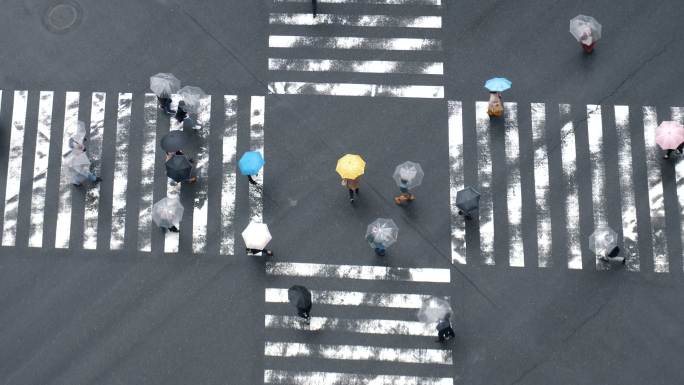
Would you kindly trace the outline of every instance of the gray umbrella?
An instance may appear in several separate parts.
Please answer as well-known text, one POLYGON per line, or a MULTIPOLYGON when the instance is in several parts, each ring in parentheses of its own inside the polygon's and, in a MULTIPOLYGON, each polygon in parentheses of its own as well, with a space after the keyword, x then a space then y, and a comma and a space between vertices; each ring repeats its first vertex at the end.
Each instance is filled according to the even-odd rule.
POLYGON ((607 226, 598 226, 589 238, 589 248, 598 256, 605 256, 617 246, 617 236, 616 232, 607 226))
POLYGON ((434 296, 422 301, 422 305, 417 314, 418 318, 421 322, 428 323, 433 323, 438 321, 442 319, 447 315, 452 313, 452 309, 449 302, 447 300, 434 296))
POLYGON ((169 73, 159 73, 150 77, 150 88, 157 96, 162 97, 168 97, 172 94, 176 92, 180 89, 180 81, 173 74, 169 73))
POLYGON ((479 207, 480 193, 476 190, 470 186, 466 186, 465 188, 457 192, 456 201, 456 206, 465 213, 467 213, 478 208, 479 207))
POLYGON ((206 93, 200 88, 195 86, 185 86, 179 90, 178 93, 180 97, 185 103, 185 111, 191 112, 198 113, 200 107, 201 99, 205 97, 206 93))
POLYGON ((306 309, 312 306, 311 295, 310 291, 306 287, 299 285, 294 285, 288 289, 288 299, 290 303, 298 309, 306 309))
POLYGON ((190 179, 192 170, 192 164, 189 159, 186 155, 175 155, 166 162, 166 166, 167 176, 177 182, 181 182, 190 179))
POLYGON ((172 130, 164 136, 161 140, 161 146, 164 151, 169 152, 175 152, 184 149, 187 145, 189 141, 188 135, 184 132, 180 130, 172 130))

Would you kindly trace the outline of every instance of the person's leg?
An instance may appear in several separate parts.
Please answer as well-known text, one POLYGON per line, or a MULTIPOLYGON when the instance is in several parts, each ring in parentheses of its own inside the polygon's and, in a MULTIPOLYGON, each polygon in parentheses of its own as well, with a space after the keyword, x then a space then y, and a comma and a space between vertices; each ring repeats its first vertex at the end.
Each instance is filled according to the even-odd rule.
POLYGON ((168 228, 169 231, 174 232, 179 232, 179 230, 176 226, 172 226, 168 228))
POLYGON ((312 0, 312 13, 315 18, 317 14, 317 2, 316 0, 312 0))
POLYGON ((441 329, 443 330, 438 330, 438 337, 437 341, 440 342, 445 341, 446 329, 441 329))
POLYGON ((350 189, 348 189, 349 196, 350 202, 354 202, 354 190, 350 189))

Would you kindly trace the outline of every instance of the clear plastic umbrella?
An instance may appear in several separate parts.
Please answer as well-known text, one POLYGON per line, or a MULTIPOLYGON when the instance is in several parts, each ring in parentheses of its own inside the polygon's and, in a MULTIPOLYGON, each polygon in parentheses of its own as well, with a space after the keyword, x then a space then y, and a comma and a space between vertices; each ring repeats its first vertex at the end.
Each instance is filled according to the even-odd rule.
POLYGON ((162 97, 170 97, 170 95, 177 92, 180 88, 180 80, 176 78, 173 74, 169 73, 159 73, 150 77, 150 88, 157 96, 162 97))
POLYGON ((84 151, 74 150, 64 159, 64 165, 67 175, 73 184, 82 184, 90 173, 90 167, 91 163, 84 151))
POLYGON ((184 212, 184 208, 179 199, 175 197, 166 197, 155 203, 152 209, 152 219, 159 227, 168 228, 175 226, 175 227, 179 227, 184 212))
POLYGON ((614 230, 607 226, 598 226, 589 238, 589 248, 598 256, 604 256, 614 249, 617 245, 617 235, 614 230))
POLYGON ((424 173, 420 164, 410 161, 406 161, 396 167, 393 176, 393 178, 399 187, 405 186, 405 187, 410 189, 419 186, 422 182, 424 175, 424 173))
POLYGON ((254 222, 250 222, 249 224, 242 233, 242 235, 246 248, 253 249, 261 250, 265 248, 272 238, 269 230, 267 225, 263 223, 254 222))
POLYGON ((207 95, 201 88, 193 86, 185 86, 179 90, 178 93, 180 97, 185 103, 185 111, 197 113, 199 111, 201 99, 207 95))
POLYGON ((572 19, 570 21, 569 31, 577 41, 583 44, 590 45, 601 38, 602 26, 593 17, 580 14, 572 19))
POLYGON ((419 310, 417 314, 418 319, 422 322, 427 323, 434 323, 444 318, 448 314, 452 314, 452 309, 449 302, 444 299, 436 297, 430 297, 422 302, 421 308, 419 310))
POLYGON ((372 247, 374 247, 372 243, 377 243, 381 244, 385 247, 388 247, 397 241, 398 235, 398 227, 392 219, 382 218, 378 218, 367 226, 366 239, 370 242, 372 247))

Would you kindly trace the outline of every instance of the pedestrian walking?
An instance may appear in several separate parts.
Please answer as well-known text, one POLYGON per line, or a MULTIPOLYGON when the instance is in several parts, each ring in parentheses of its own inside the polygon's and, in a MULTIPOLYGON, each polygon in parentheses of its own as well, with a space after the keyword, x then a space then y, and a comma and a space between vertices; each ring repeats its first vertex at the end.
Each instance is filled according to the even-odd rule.
POLYGON ((103 180, 90 171, 90 167, 91 163, 85 152, 74 148, 66 157, 64 161, 64 165, 66 168, 67 175, 69 176, 71 184, 76 187, 82 186, 84 182, 88 181, 92 184, 97 184, 103 180))
POLYGON ((179 232, 178 228, 184 212, 184 208, 177 196, 166 197, 155 203, 152 209, 152 218, 155 224, 161 228, 173 232, 179 232))
POLYGON ((181 123, 186 119, 188 118, 188 114, 185 110, 185 103, 182 99, 178 104, 177 109, 174 116, 176 120, 180 123, 181 123))
POLYGON ((593 17, 580 14, 572 19, 570 21, 569 31, 581 45, 583 50, 587 54, 591 54, 597 41, 601 38, 602 26, 593 17))
POLYGON ((675 121, 663 121, 656 129, 655 133, 656 135, 656 142, 665 152, 663 158, 668 159, 675 155, 681 154, 684 149, 684 126, 675 121))
POLYGON ((310 322, 311 317, 310 314, 312 306, 311 293, 306 287, 299 285, 294 285, 288 289, 288 301, 296 308, 297 312, 297 316, 300 317, 300 321, 308 325, 310 322))
POLYGON ((172 100, 169 95, 165 94, 164 94, 160 96, 157 96, 158 103, 159 105, 166 114, 171 115, 173 115, 177 112, 173 110, 172 111, 171 106, 172 100))
POLYGON ((490 95, 489 97, 488 108, 487 112, 490 117, 501 117, 504 111, 503 107, 502 96, 502 92, 511 88, 512 82, 505 78, 497 78, 492 78, 486 81, 484 87, 489 90, 490 95))
POLYGON ((456 207, 459 208, 458 214, 464 216, 465 219, 468 220, 472 219, 472 214, 476 212, 479 208, 480 193, 476 190, 470 186, 466 186, 465 188, 457 192, 456 201, 456 207))
POLYGON ((395 203, 399 205, 408 202, 415 200, 415 196, 409 192, 409 189, 419 186, 422 182, 424 173, 419 163, 408 161, 397 166, 393 174, 393 178, 399 187, 400 195, 394 198, 395 203))
POLYGON ((596 255, 600 259, 605 262, 611 262, 615 261, 620 262, 624 265, 627 259, 623 256, 619 256, 620 250, 617 244, 617 233, 611 228, 605 225, 599 225, 589 237, 589 247, 596 255))
POLYGON ((360 177, 358 177, 354 179, 343 178, 341 182, 341 185, 346 187, 348 190, 349 195, 350 203, 353 203, 355 195, 358 198, 360 192, 359 188, 360 182, 360 177))
POLYGON ((455 337, 454 331, 451 325, 450 318, 451 314, 449 313, 444 316, 437 324, 436 328, 438 332, 438 337, 436 342, 442 342, 447 341, 455 337))
POLYGON ((176 92, 180 89, 180 81, 172 73, 159 73, 150 77, 150 89, 156 94, 159 106, 163 109, 164 112, 170 115, 173 115, 175 111, 171 110, 171 103, 172 101, 170 95, 176 92))
POLYGON ((341 185, 348 189, 349 195, 350 203, 354 203, 354 193, 358 198, 359 192, 359 178, 365 171, 365 162, 359 155, 351 154, 346 154, 337 161, 336 172, 342 177, 341 185))
POLYGON ((262 168, 265 163, 264 159, 259 151, 248 151, 243 154, 238 163, 239 168, 242 175, 246 175, 248 180, 250 184, 255 185, 259 184, 252 178, 258 175, 258 171, 262 168))
POLYGON ((396 242, 398 237, 398 227, 392 219, 382 218, 378 218, 367 226, 367 230, 365 235, 365 239, 374 250, 377 256, 385 257, 386 253, 386 248, 396 242))
POLYGON ((385 245, 380 242, 376 242, 375 237, 371 234, 366 235, 366 239, 374 250, 374 251, 377 256, 384 257, 386 254, 386 249, 385 245))
POLYGON ((167 153, 165 165, 166 165, 167 176, 174 181, 178 183, 186 182, 189 183, 194 183, 198 180, 196 176, 192 176, 192 172, 194 165, 194 160, 185 155, 182 151, 179 150, 173 153, 167 153))
POLYGON ((248 226, 243 230, 242 235, 246 248, 246 252, 249 254, 256 255, 260 253, 267 256, 273 256, 273 252, 269 249, 265 249, 272 238, 267 225, 263 223, 253 222, 253 221, 248 224, 248 226))
POLYGON ((603 256, 599 257, 602 261, 607 263, 616 262, 620 263, 623 265, 627 264, 626 263, 626 258, 625 256, 621 256, 619 255, 621 250, 620 250, 619 246, 615 246, 615 247, 603 256))

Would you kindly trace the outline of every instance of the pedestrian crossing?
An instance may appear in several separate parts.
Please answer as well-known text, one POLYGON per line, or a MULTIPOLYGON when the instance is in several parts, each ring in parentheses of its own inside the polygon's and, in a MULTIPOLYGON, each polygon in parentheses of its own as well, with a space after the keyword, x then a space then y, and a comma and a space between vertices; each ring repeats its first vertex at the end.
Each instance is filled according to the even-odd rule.
POLYGON ((275 94, 307 94, 349 96, 372 96, 427 98, 444 98, 443 76, 444 72, 442 46, 442 0, 341 0, 319 1, 317 17, 312 17, 310 1, 288 0, 273 0, 269 16, 268 65, 270 79, 269 92, 275 94))

